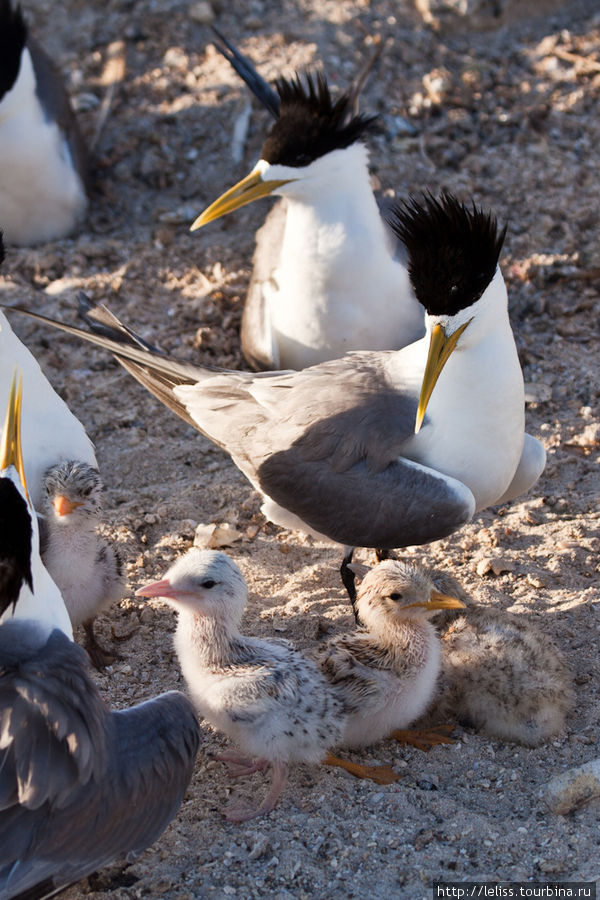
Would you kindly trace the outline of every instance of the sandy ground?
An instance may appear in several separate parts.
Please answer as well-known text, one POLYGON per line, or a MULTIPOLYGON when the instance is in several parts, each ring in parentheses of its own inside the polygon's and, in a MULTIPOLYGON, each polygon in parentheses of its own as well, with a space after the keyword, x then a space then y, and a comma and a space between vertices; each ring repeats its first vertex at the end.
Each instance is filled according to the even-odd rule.
MULTIPOLYGON (((433 880, 594 880, 600 878, 598 805, 591 804, 564 818, 548 813, 540 795, 551 776, 598 755, 598 479, 600 412, 598 404, 598 285, 600 18, 596 2, 564 3, 542 17, 517 17, 480 31, 426 27, 412 6, 390 0, 304 0, 280 4, 267 0, 214 4, 219 26, 251 55, 267 78, 312 63, 323 63, 332 82, 344 88, 369 50, 368 36, 377 32, 393 40, 365 94, 364 109, 382 113, 384 130, 370 142, 372 168, 381 184, 402 195, 427 186, 477 198, 509 223, 502 261, 528 394, 527 425, 548 449, 548 468, 531 495, 502 509, 489 509, 451 539, 407 553, 448 568, 482 601, 530 617, 558 642, 574 674, 578 700, 565 734, 538 750, 500 743, 457 727, 455 744, 425 754, 384 741, 355 759, 390 763, 404 776, 397 784, 382 788, 326 768, 295 767, 280 805, 270 817, 240 826, 225 824, 220 811, 229 794, 242 798, 267 790, 260 774, 231 786, 210 754, 227 743, 207 726, 192 782, 179 814, 159 841, 132 865, 117 864, 68 890, 67 899, 272 897, 430 897, 433 880), (478 574, 478 562, 494 559, 501 574, 478 574), (407 118, 417 133, 407 136, 400 116, 407 118)), ((108 3, 32 0, 27 4, 37 35, 63 66, 86 133, 92 135, 105 88, 101 76, 109 42, 125 39, 127 69, 96 153, 96 186, 88 219, 78 236, 39 248, 9 250, 1 285, 3 298, 72 320, 74 295, 81 287, 169 351, 193 361, 241 366, 238 330, 255 232, 268 206, 256 203, 196 234, 187 231, 195 214, 254 165, 269 120, 254 105, 243 161, 235 165, 230 155, 233 125, 247 103, 247 92, 214 49, 197 5, 165 0, 114 0, 108 3)), ((133 600, 134 588, 160 574, 191 543, 197 523, 228 523, 242 535, 229 551, 242 568, 252 591, 245 625, 250 633, 285 636, 301 647, 315 646, 322 631, 353 626, 338 576, 339 553, 311 540, 264 523, 256 494, 226 456, 171 415, 105 355, 14 318, 13 322, 95 440, 106 488, 106 528, 127 561, 130 594, 98 622, 101 637, 140 627, 120 648, 124 658, 97 680, 111 705, 122 707, 183 684, 172 647, 173 613, 133 600)))

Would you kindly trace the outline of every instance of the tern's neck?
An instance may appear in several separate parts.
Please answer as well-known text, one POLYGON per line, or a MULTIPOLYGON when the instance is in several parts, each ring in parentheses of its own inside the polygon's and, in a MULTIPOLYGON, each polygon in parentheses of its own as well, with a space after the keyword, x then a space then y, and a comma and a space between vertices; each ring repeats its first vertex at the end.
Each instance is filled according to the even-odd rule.
POLYGON ((334 152, 312 164, 314 168, 296 183, 286 184, 287 213, 279 266, 274 278, 278 288, 273 297, 266 289, 270 321, 279 348, 281 368, 298 368, 340 356, 350 349, 393 349, 419 337, 423 330, 423 311, 412 298, 406 269, 392 257, 381 216, 369 183, 366 149, 361 144, 334 152))
POLYGON ((302 232, 301 238, 304 255, 306 251, 307 234, 313 233, 313 239, 308 248, 316 255, 326 254, 330 263, 343 254, 344 247, 354 246, 362 255, 375 253, 384 257, 386 253, 382 220, 370 185, 368 167, 368 153, 364 145, 356 144, 342 150, 338 150, 313 163, 303 178, 286 186, 285 196, 288 201, 288 212, 284 242, 284 252, 291 250, 298 239, 298 229, 302 232), (325 229, 331 230, 326 245, 320 245, 325 229))
POLYGON ((399 657, 410 663, 425 659, 432 637, 435 633, 434 628, 431 623, 422 617, 404 618, 391 622, 388 616, 380 622, 369 623, 369 632, 375 637, 381 646, 395 657, 399 657))
POLYGON ((236 627, 230 623, 226 623, 211 616, 198 615, 188 610, 180 610, 177 631, 177 642, 184 639, 193 653, 195 662, 207 668, 220 668, 227 665, 232 661, 234 645, 239 638, 239 633, 236 627))

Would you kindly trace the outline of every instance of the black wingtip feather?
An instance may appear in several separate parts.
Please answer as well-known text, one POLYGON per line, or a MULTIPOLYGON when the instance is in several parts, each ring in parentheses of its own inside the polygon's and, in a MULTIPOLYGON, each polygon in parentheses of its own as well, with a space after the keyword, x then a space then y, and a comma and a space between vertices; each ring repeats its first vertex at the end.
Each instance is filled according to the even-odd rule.
POLYGON ((430 315, 453 315, 470 306, 480 298, 494 276, 507 228, 499 229, 495 215, 473 204, 468 206, 449 193, 443 192, 438 200, 430 193, 424 193, 419 199, 413 197, 407 202, 392 205, 388 217, 389 224, 406 248, 409 257, 408 272, 417 298, 430 315))
POLYGON ((19 4, 14 5, 10 0, 0 0, 0 101, 9 90, 11 90, 15 83, 19 72, 21 56, 27 37, 27 27, 19 4))
POLYGON ((270 163, 299 167, 304 166, 334 150, 345 148, 357 142, 370 131, 376 130, 379 117, 361 114, 354 115, 352 108, 353 100, 349 92, 342 94, 337 100, 333 100, 326 78, 322 73, 309 73, 288 78, 279 78, 275 84, 280 101, 279 117, 273 126, 263 146, 261 156, 270 163))
POLYGON ((278 117, 280 104, 278 95, 273 89, 259 74, 249 59, 239 51, 237 47, 229 40, 213 25, 212 29, 217 39, 214 43, 216 48, 226 59, 252 92, 274 118, 278 117))

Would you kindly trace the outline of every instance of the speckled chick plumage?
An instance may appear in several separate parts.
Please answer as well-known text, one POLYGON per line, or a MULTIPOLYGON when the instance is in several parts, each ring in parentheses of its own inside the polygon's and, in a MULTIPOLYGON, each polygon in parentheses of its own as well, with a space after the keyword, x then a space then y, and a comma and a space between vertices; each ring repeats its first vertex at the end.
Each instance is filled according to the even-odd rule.
POLYGON ((97 534, 102 506, 102 482, 97 469, 81 461, 65 461, 47 470, 44 480, 45 496, 41 526, 41 550, 43 562, 61 591, 73 626, 88 622, 123 596, 125 585, 120 559, 114 548, 97 534), (65 498, 65 506, 60 512, 57 507, 58 498, 65 498))
POLYGON ((321 669, 338 693, 348 717, 341 744, 347 747, 365 746, 388 736, 393 730, 406 728, 426 709, 433 696, 440 667, 440 642, 434 627, 428 620, 436 610, 410 604, 428 602, 434 585, 423 569, 408 563, 388 559, 369 571, 359 585, 357 596, 357 610, 366 630, 330 639, 320 652, 321 669))
MULTIPOLYGON (((231 738, 246 754, 274 767, 291 761, 317 763, 323 760, 329 747, 340 741, 343 719, 342 704, 315 663, 304 657, 286 642, 273 639, 261 639, 242 635, 239 629, 247 598, 247 585, 237 565, 225 553, 192 548, 169 569, 162 581, 138 590, 144 596, 160 596, 176 609, 179 615, 174 643, 189 691, 200 715, 231 738)), ((237 816, 238 821, 270 810, 264 809, 237 816)))
MULTIPOLYGON (((494 738, 535 746, 563 731, 566 716, 574 702, 572 678, 556 645, 529 618, 474 603, 456 614, 443 613, 434 620, 440 629, 442 645, 442 667, 438 696, 431 710, 437 719, 453 718, 494 738)), ((441 591, 453 588, 445 573, 430 571, 430 576, 441 591)))

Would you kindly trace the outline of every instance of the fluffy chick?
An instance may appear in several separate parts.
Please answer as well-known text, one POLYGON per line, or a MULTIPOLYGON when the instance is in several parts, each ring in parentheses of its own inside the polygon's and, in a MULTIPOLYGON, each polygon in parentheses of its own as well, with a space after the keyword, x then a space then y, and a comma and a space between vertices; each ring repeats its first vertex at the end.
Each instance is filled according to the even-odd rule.
POLYGON ((178 611, 175 646, 184 676, 199 713, 217 729, 228 735, 249 757, 228 753, 216 757, 227 763, 232 775, 241 775, 272 767, 272 785, 265 799, 255 808, 229 807, 224 812, 229 821, 240 822, 271 812, 285 784, 288 762, 318 763, 326 757, 328 747, 340 741, 343 724, 342 704, 315 663, 305 658, 285 642, 243 636, 239 629, 247 598, 247 585, 237 565, 223 553, 192 548, 169 569, 162 580, 138 589, 137 596, 162 598, 178 611))
POLYGON ((341 742, 343 747, 362 747, 389 736, 405 740, 407 735, 397 730, 407 728, 428 706, 434 693, 440 668, 440 642, 436 630, 429 620, 437 610, 464 607, 462 601, 441 594, 423 569, 413 564, 394 560, 386 560, 369 570, 366 566, 351 565, 352 571, 360 577, 364 576, 357 593, 357 611, 366 630, 333 638, 322 648, 320 655, 321 669, 338 694, 348 716, 341 742))
POLYGON ((93 620, 99 613, 124 596, 125 584, 120 558, 115 550, 97 534, 102 504, 102 483, 97 469, 81 461, 65 461, 48 469, 44 478, 45 498, 40 526, 40 547, 43 562, 61 592, 73 626, 83 625, 86 636, 85 646, 94 665, 99 668, 114 661, 116 654, 111 654, 98 644, 93 629, 93 620))
MULTIPOLYGON (((444 613, 434 620, 441 632, 442 650, 442 668, 438 698, 433 707, 436 717, 451 718, 495 738, 535 746, 563 731, 566 716, 574 702, 572 678, 556 645, 526 617, 508 613, 502 610, 473 604, 458 614, 444 613)), ((453 577, 438 571, 432 571, 428 574, 440 589, 462 590, 453 577)))

